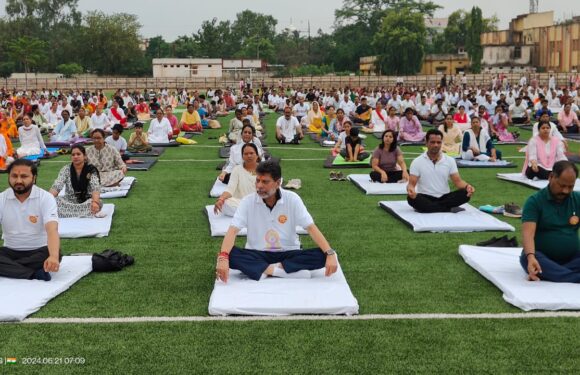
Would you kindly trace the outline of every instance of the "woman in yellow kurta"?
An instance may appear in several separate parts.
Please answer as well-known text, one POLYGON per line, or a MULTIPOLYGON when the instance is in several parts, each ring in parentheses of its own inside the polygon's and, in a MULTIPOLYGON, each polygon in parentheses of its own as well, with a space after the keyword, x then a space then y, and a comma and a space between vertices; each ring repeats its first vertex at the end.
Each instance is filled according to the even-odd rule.
POLYGON ((462 133, 458 125, 454 122, 453 115, 447 113, 445 120, 443 124, 439 126, 439 130, 443 133, 443 138, 442 151, 449 154, 454 155, 458 155, 460 151, 460 148, 462 140, 462 133))
POLYGON ((314 101, 312 104, 312 109, 308 112, 307 116, 307 120, 308 126, 309 131, 317 134, 321 134, 324 129, 323 126, 323 118, 324 114, 321 110, 318 102, 314 101))

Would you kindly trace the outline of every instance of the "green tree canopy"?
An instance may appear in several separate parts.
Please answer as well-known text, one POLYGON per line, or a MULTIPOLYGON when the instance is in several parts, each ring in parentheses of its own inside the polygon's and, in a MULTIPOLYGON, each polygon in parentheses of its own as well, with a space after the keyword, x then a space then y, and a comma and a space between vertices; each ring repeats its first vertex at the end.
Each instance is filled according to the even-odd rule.
POLYGON ((8 43, 8 53, 13 61, 17 61, 22 63, 26 74, 29 73, 31 69, 40 65, 46 58, 45 50, 46 48, 46 43, 36 38, 25 37, 21 37, 8 43))
POLYGON ((383 19, 381 28, 374 38, 373 43, 379 53, 378 58, 378 67, 381 73, 385 74, 404 75, 415 74, 420 71, 425 49, 426 32, 423 15, 410 9, 404 8, 397 11, 389 11, 383 19))
POLYGON ((60 64, 57 68, 57 72, 61 74, 66 78, 69 78, 75 75, 82 74, 84 71, 82 66, 76 63, 70 63, 66 64, 60 64))
POLYGON ((143 64, 144 58, 143 54, 139 47, 141 39, 139 35, 140 25, 135 15, 120 13, 107 15, 99 11, 93 11, 86 15, 84 21, 85 25, 82 37, 84 42, 78 55, 79 59, 88 70, 99 74, 122 75, 126 74, 131 75, 139 74, 139 69, 145 69, 143 64))

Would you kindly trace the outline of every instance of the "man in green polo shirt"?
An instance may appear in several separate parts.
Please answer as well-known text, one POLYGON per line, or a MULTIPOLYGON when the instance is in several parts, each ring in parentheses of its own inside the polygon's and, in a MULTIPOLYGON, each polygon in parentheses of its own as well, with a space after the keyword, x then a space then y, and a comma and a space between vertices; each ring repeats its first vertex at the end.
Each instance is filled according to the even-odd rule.
POLYGON ((523 244, 524 248, 520 260, 522 266, 532 281, 543 280, 555 282, 565 282, 580 283, 580 243, 578 237, 578 230, 580 226, 580 193, 574 191, 574 187, 578 173, 577 167, 569 161, 560 161, 555 163, 549 178, 549 185, 528 198, 524 206, 522 220, 523 244))

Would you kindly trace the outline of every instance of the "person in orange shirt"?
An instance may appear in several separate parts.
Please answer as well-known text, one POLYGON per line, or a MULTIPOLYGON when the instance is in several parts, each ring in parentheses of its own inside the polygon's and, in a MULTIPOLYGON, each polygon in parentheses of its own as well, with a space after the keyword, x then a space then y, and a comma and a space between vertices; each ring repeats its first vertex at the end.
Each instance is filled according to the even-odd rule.
POLYGON ((2 130, 0 131, 4 134, 5 133, 7 137, 12 138, 18 138, 18 129, 15 121, 14 120, 10 115, 10 113, 8 109, 4 111, 1 121, 2 130))
POLYGON ((4 139, 6 146, 6 157, 12 157, 14 154, 14 152, 11 140, 8 131, 10 125, 9 124, 8 118, 6 116, 5 111, 0 119, 0 133, 4 139))

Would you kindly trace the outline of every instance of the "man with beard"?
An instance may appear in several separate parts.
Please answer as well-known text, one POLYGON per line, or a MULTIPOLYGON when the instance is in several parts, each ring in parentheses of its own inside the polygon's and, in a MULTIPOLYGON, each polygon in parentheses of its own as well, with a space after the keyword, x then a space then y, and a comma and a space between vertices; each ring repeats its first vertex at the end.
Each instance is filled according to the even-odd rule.
POLYGON ((520 264, 527 273, 530 280, 535 281, 542 280, 556 282, 563 282, 580 283, 580 245, 578 237, 578 230, 580 226, 580 193, 574 191, 574 187, 578 174, 578 169, 574 164, 566 160, 555 162, 549 178, 548 186, 529 197, 524 205, 522 219, 523 249, 520 259, 520 264))
POLYGON ((337 261, 336 254, 318 228, 298 195, 292 192, 281 189, 281 168, 276 162, 266 161, 259 164, 256 170, 256 193, 248 195, 242 199, 223 241, 216 265, 216 278, 228 282, 230 268, 239 270, 253 280, 258 281, 269 276, 285 278, 311 278, 311 270, 325 269, 325 275, 330 276, 337 271, 337 261), (297 225, 305 228, 318 248, 301 250, 300 240, 296 231, 297 225), (242 228, 247 228, 247 241, 244 249, 234 246, 237 235, 242 228))
POLYGON ((37 169, 33 162, 25 159, 17 159, 8 169, 10 188, 0 194, 0 220, 4 241, 3 245, 0 249, 0 276, 19 279, 35 279, 47 281, 51 280, 50 272, 58 272, 60 260, 59 252, 60 242, 58 231, 58 222, 57 205, 54 197, 49 193, 35 186, 37 175, 37 169))

